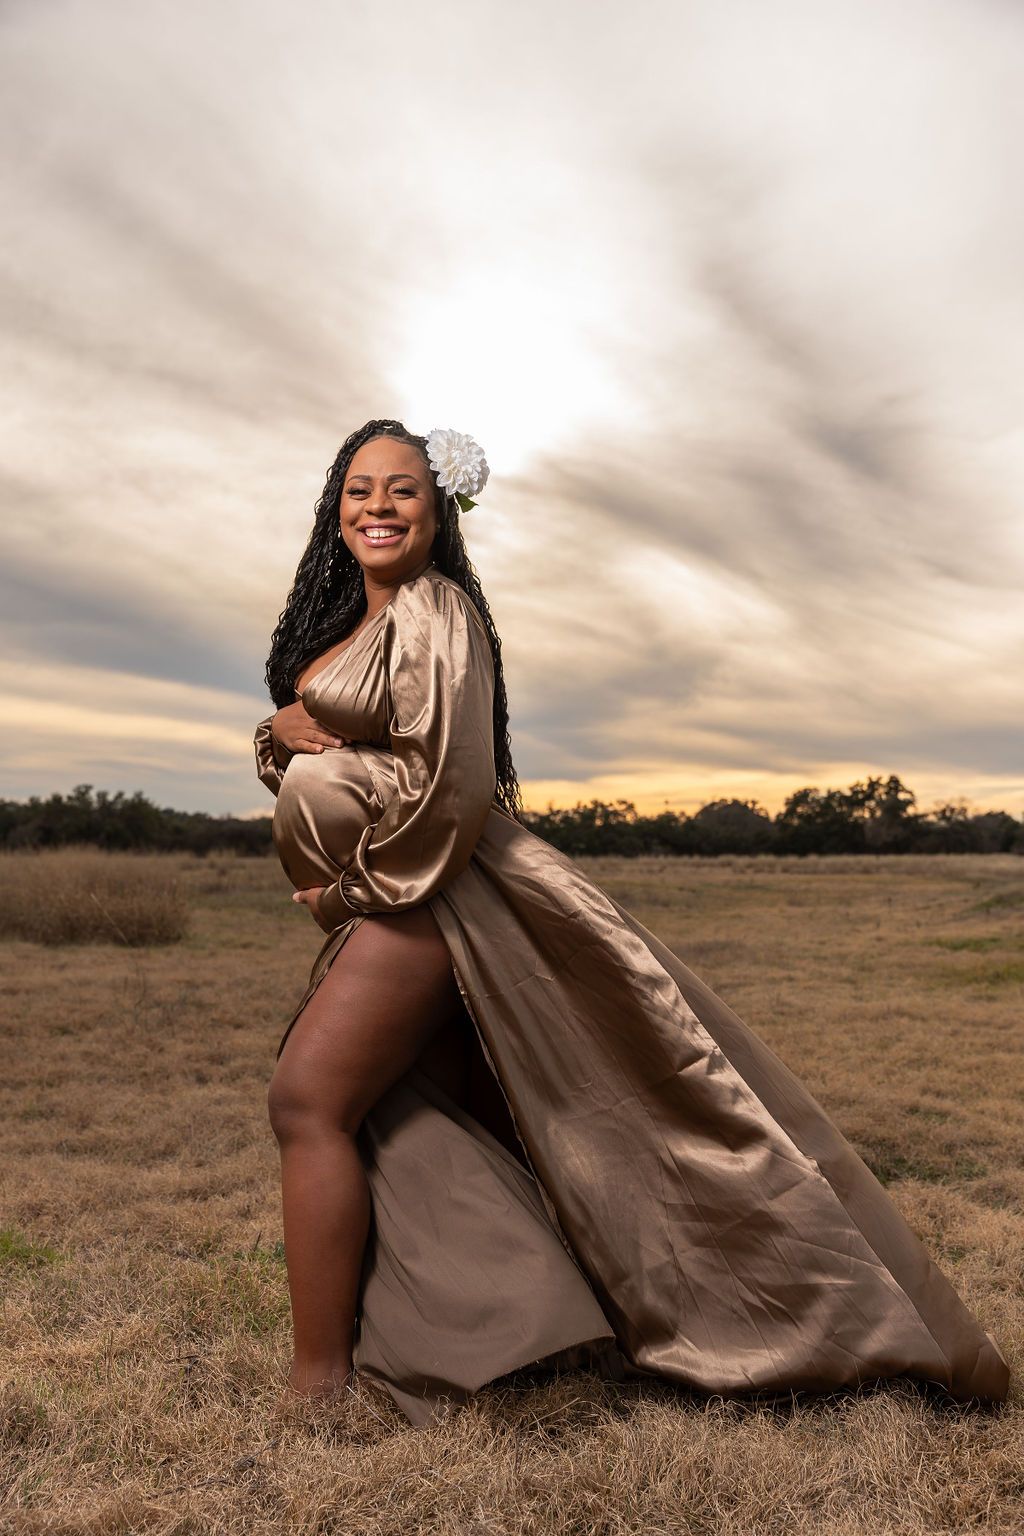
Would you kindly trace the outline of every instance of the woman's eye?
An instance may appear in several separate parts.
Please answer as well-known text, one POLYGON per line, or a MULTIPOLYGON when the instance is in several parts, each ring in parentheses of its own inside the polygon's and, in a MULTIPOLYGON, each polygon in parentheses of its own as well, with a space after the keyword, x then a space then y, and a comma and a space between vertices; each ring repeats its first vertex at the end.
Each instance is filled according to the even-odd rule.
MULTIPOLYGON (((399 486, 395 490, 400 493, 404 493, 408 495, 417 495, 416 487, 412 486, 399 486)), ((366 488, 361 486, 347 488, 347 494, 351 496, 357 496, 365 493, 366 488)))

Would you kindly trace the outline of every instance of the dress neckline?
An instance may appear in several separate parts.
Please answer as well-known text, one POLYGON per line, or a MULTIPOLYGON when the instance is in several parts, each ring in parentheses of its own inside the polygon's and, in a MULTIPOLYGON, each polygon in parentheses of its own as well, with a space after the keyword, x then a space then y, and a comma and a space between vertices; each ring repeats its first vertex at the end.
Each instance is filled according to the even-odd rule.
MULTIPOLYGON (((311 688, 326 674, 333 672, 337 664, 353 650, 366 633, 372 629, 378 620, 387 610, 402 587, 412 583, 403 582, 392 596, 366 624, 356 637, 347 644, 311 677, 301 690, 293 686, 297 700, 302 701, 311 688)), ((411 580, 416 581, 422 576, 438 569, 433 562, 411 580)))

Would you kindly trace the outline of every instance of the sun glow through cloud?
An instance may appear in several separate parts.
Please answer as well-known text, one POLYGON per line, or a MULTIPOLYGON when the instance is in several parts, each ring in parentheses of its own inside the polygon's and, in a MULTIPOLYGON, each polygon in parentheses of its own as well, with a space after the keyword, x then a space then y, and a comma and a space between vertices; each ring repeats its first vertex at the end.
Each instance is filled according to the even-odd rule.
POLYGON ((614 292, 594 269, 563 272, 549 260, 531 260, 528 248, 503 264, 484 251, 465 261, 448 286, 436 292, 414 292, 404 300, 403 347, 392 376, 405 419, 434 426, 466 421, 486 449, 492 473, 523 474, 533 460, 613 423, 618 430, 644 424, 639 404, 616 376, 609 345, 603 346, 599 320, 603 308, 614 304, 614 292))

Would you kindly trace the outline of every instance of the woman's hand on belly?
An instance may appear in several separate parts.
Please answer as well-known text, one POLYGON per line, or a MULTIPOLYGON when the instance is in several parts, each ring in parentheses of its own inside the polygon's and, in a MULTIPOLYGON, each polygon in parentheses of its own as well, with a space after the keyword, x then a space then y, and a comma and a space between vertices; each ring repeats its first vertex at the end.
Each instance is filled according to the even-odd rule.
POLYGON ((282 707, 272 717, 271 734, 292 753, 302 752, 319 753, 326 747, 339 747, 348 744, 349 738, 341 737, 325 729, 307 712, 300 699, 292 704, 282 707))
POLYGON ((324 932, 329 933, 334 930, 320 916, 318 904, 319 896, 326 886, 316 886, 293 893, 293 900, 297 902, 307 904, 315 920, 324 932))

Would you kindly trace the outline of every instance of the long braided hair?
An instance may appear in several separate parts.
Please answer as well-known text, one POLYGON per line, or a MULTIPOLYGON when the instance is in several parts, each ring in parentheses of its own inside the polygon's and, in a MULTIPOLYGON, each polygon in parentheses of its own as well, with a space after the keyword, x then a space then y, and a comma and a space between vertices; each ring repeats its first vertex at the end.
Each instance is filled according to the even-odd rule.
MULTIPOLYGON (((323 491, 316 504, 314 525, 296 571, 294 581, 274 631, 266 669, 266 682, 277 709, 295 702, 294 680, 307 663, 348 636, 368 609, 362 567, 340 534, 339 503, 345 477, 356 450, 382 435, 415 446, 429 468, 425 437, 410 433, 400 421, 374 418, 348 436, 329 470, 323 491)), ((437 530, 431 559, 440 571, 460 584, 478 611, 487 631, 494 664, 493 726, 497 800, 512 818, 522 822, 521 792, 511 755, 507 700, 499 638, 477 574, 469 558, 459 522, 457 503, 438 483, 431 470, 436 500, 437 530)))

